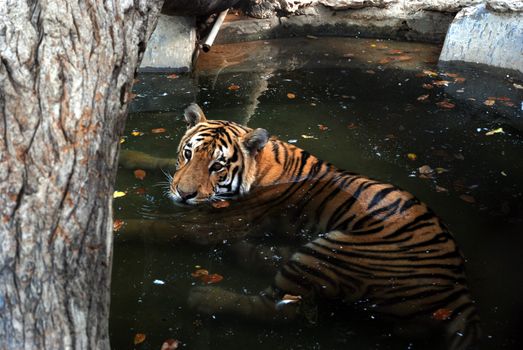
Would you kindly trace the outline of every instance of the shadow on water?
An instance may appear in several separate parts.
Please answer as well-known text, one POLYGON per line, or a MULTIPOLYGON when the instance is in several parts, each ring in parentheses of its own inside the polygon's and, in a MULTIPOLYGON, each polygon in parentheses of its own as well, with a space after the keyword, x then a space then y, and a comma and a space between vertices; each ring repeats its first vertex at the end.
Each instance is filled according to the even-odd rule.
MULTIPOLYGON (((431 207, 451 229, 466 257, 469 285, 476 300, 483 325, 485 349, 520 349, 523 345, 520 330, 523 325, 523 274, 518 270, 522 262, 523 176, 521 121, 523 93, 523 77, 480 67, 449 67, 439 70, 434 64, 438 50, 436 46, 385 41, 337 39, 321 40, 301 39, 239 44, 235 46, 217 46, 213 55, 201 60, 196 77, 141 74, 135 88, 136 97, 129 117, 121 149, 142 151, 158 157, 174 158, 178 142, 186 127, 180 116, 186 105, 196 100, 210 118, 231 120, 266 129, 283 140, 290 142, 340 167, 397 185, 413 193, 431 207)), ((327 305, 317 325, 302 323, 275 326, 194 314, 186 305, 188 289, 199 283, 190 274, 199 266, 225 276, 220 286, 254 294, 270 283, 271 277, 245 270, 232 261, 222 246, 212 247, 151 242, 145 237, 142 242, 124 242, 123 233, 117 232, 115 242, 111 312, 112 349, 159 349, 165 339, 180 339, 186 349, 346 349, 427 349, 427 344, 410 344, 392 335, 390 328, 365 315, 327 305), (147 339, 137 346, 132 343, 135 333, 146 333, 147 339)), ((142 181, 137 179, 132 169, 120 168, 116 188, 128 195, 114 200, 114 217, 123 221, 135 219, 156 220, 175 215, 184 215, 184 210, 174 206, 164 194, 166 178, 162 171, 148 171, 142 181)))

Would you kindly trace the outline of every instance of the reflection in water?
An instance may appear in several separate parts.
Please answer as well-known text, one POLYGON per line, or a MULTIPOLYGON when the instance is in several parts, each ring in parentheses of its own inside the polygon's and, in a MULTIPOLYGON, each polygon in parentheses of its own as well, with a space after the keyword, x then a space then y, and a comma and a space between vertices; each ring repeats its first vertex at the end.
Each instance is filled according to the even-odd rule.
MULTIPOLYGON (((498 110, 505 108, 516 115, 518 110, 497 100, 493 108, 482 104, 489 96, 487 91, 479 90, 462 103, 453 97, 466 83, 465 93, 486 79, 479 70, 449 71, 467 80, 458 83, 415 57, 410 61, 381 63, 352 48, 335 58, 346 61, 341 68, 331 60, 331 66, 313 67, 305 65, 298 71, 287 71, 277 64, 258 98, 259 103, 249 122, 249 127, 263 127, 283 140, 296 140, 298 146, 338 166, 401 186, 426 201, 449 225, 467 258, 467 275, 482 320, 485 348, 519 349, 522 343, 518 336, 523 306, 519 297, 523 291, 523 279, 516 267, 520 262, 522 202, 521 197, 521 138, 498 110), (494 118, 486 118, 485 110, 468 104, 474 97, 494 118), (451 109, 440 108, 435 103, 447 99, 456 106, 451 109), (486 132, 503 127, 504 133, 487 136, 486 132), (432 82, 439 80, 453 81, 444 87, 432 82), (296 99, 288 99, 287 93, 295 93, 296 99), (453 96, 446 91, 454 86, 453 96), (428 99, 417 99, 428 93, 428 99)), ((133 171, 121 168, 116 188, 129 194, 114 201, 115 217, 125 220, 124 228, 116 235, 111 328, 113 349, 130 348, 135 332, 148 334, 142 348, 157 349, 168 338, 180 339, 187 348, 214 349, 228 348, 325 349, 357 348, 403 349, 411 346, 379 318, 371 318, 372 313, 339 308, 339 303, 322 305, 317 314, 312 308, 305 308, 310 320, 319 317, 316 326, 306 321, 276 326, 250 322, 217 314, 209 317, 186 308, 190 288, 203 283, 191 276, 198 266, 224 276, 224 280, 214 285, 247 295, 255 294, 267 287, 273 279, 272 271, 296 248, 291 240, 276 240, 272 235, 253 238, 244 246, 230 248, 228 243, 202 247, 179 242, 165 243, 164 237, 154 237, 153 232, 172 232, 172 222, 200 220, 199 228, 207 224, 201 211, 176 208, 163 194, 165 188, 154 186, 166 179, 160 171, 149 171, 143 180, 134 179, 133 171), (141 243, 124 243, 124 237, 136 227, 142 238, 141 243), (261 263, 274 256, 273 268, 261 263), (255 251, 261 259, 252 260, 255 251), (153 227, 168 222, 166 227, 153 227), (161 279, 165 284, 154 284, 161 279)), ((149 91, 135 101, 135 113, 130 116, 123 149, 139 150, 157 157, 172 158, 186 125, 179 119, 189 99, 187 91, 198 91, 197 100, 210 116, 243 122, 261 75, 265 74, 267 66, 242 71, 239 64, 221 71, 218 77, 203 74, 198 77, 198 87, 186 88, 192 84, 189 78, 170 80, 158 75, 141 76, 136 92, 149 91), (153 134, 150 130, 161 127, 168 129, 165 133, 153 134), (144 132, 143 136, 132 136, 132 130, 144 132), (232 84, 240 86, 239 90, 228 90, 232 84)), ((495 83, 497 96, 508 96, 516 103, 518 97, 511 88, 516 81, 503 79, 495 83)), ((360 48, 372 53, 382 42, 362 41, 360 48)), ((307 63, 335 57, 330 53, 307 63)), ((389 50, 396 49, 396 43, 386 42, 389 50)), ((401 50, 409 50, 408 44, 401 43, 401 50)), ((316 46, 316 54, 326 52, 316 46)), ((173 168, 168 164, 162 164, 163 169, 173 168)))

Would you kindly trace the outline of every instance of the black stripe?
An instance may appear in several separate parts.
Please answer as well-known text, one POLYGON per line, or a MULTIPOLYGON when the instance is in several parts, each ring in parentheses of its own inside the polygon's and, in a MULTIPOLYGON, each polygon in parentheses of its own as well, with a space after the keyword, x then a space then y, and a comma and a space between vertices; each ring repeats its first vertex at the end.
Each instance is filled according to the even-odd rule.
POLYGON ((396 192, 397 190, 396 188, 392 187, 387 187, 375 193, 367 208, 367 211, 371 209, 385 198, 386 196, 392 192, 396 192))

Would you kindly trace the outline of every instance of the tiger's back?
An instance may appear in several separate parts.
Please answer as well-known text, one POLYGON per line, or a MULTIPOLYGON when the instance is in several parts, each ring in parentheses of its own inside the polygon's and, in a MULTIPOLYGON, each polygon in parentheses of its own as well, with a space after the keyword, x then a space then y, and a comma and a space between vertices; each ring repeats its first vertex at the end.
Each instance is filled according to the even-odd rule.
POLYGON ((250 315, 261 319, 294 318, 299 311, 299 306, 290 303, 284 307, 279 307, 286 294, 315 299, 333 299, 371 309, 377 313, 399 319, 412 320, 444 329, 449 349, 463 349, 471 347, 480 335, 475 307, 466 284, 463 258, 452 236, 434 213, 409 193, 393 186, 352 173, 339 170, 294 146, 268 136, 263 129, 252 130, 230 122, 207 121, 199 109, 191 106, 186 114, 191 127, 179 146, 179 169, 171 184, 174 200, 187 201, 182 194, 190 192, 196 203, 211 202, 225 198, 238 198, 240 210, 248 213, 252 222, 262 221, 283 213, 293 224, 296 236, 305 232, 318 234, 314 239, 298 248, 279 270, 271 287, 257 296, 240 295, 213 288, 196 289, 191 296, 191 303, 199 309, 250 315), (193 186, 183 182, 192 180, 193 186))

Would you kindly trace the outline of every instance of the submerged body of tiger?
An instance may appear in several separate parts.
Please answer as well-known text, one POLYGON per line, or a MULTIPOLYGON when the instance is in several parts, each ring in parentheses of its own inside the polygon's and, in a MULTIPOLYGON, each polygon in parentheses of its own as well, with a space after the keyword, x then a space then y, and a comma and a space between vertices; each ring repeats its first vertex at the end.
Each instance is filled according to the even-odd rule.
MULTIPOLYGON (((479 335, 478 320, 474 304, 466 285, 463 259, 453 237, 433 212, 409 193, 390 185, 352 173, 339 170, 294 146, 270 137, 264 129, 253 130, 232 122, 207 120, 198 106, 192 104, 184 114, 190 127, 180 143, 177 170, 170 184, 170 194, 175 202, 193 205, 231 198, 240 201, 242 210, 247 212, 254 223, 273 218, 283 210, 295 228, 295 234, 317 233, 310 241, 299 248, 284 262, 275 277, 273 285, 259 295, 249 296, 207 287, 194 290, 190 298, 190 303, 201 311, 237 314, 259 319, 292 318, 299 312, 299 303, 280 303, 286 294, 303 298, 339 300, 348 303, 363 303, 372 307, 373 312, 397 318, 440 327, 444 330, 447 349, 465 349, 473 347, 479 335)), ((229 236, 241 236, 243 231, 235 227, 229 236)), ((223 238, 216 232, 217 239, 223 238)))

